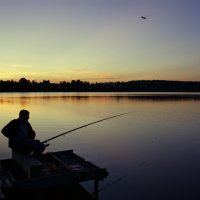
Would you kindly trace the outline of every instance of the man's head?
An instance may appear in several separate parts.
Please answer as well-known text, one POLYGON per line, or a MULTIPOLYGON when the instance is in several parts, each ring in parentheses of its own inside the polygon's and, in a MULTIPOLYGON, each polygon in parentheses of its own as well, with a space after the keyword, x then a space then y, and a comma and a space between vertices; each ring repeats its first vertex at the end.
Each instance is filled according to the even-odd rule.
POLYGON ((27 110, 20 110, 19 114, 19 118, 23 120, 28 120, 29 118, 29 111, 27 110))

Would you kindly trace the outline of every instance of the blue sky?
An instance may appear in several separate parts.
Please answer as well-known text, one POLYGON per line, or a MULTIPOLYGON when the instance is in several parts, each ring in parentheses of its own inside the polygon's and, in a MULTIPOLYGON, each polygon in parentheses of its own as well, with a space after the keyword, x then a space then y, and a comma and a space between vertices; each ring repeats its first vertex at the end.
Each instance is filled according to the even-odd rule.
POLYGON ((185 80, 200 81, 200 19, 200 0, 0 0, 0 80, 18 80, 22 77, 35 81, 48 80, 54 82, 75 80, 80 79, 84 81, 96 82, 161 79, 170 80, 185 80), (141 19, 141 15, 148 16, 146 20, 141 19))

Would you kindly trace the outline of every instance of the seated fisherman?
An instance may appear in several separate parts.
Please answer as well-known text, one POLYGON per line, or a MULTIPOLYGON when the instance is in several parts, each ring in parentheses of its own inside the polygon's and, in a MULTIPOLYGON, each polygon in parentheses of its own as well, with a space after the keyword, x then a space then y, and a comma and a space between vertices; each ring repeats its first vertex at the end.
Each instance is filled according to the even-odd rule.
POLYGON ((18 151, 24 153, 32 154, 32 155, 37 157, 41 155, 45 149, 45 145, 41 142, 40 141, 35 139, 36 134, 35 132, 28 121, 29 117, 29 111, 25 110, 21 110, 19 113, 19 117, 18 119, 14 119, 7 124, 2 130, 1 132, 2 132, 4 136, 8 137, 9 141, 9 147, 16 151, 18 151))

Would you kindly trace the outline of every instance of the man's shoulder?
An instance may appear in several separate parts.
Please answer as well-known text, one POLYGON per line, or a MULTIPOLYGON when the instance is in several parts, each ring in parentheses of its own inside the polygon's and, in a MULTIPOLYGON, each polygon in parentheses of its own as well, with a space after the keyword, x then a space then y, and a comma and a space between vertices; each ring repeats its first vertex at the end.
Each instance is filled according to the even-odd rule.
POLYGON ((18 124, 19 123, 19 119, 14 119, 10 121, 9 124, 18 124))
POLYGON ((4 128, 0 131, 2 132, 4 136, 8 137, 12 136, 15 131, 16 131, 18 124, 18 120, 16 119, 11 120, 5 127, 2 127, 4 128))

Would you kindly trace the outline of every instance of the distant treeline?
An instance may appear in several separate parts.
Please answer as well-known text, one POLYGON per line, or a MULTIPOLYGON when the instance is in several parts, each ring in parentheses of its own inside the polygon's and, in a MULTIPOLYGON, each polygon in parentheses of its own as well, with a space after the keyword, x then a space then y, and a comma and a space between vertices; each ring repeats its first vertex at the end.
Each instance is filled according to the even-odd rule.
POLYGON ((85 81, 77 80, 73 80, 70 82, 63 81, 58 83, 52 83, 48 80, 43 80, 42 82, 30 81, 25 78, 21 78, 19 81, 15 81, 11 80, 6 81, 0 80, 0 92, 200 92, 200 82, 194 81, 178 81, 156 80, 141 80, 122 82, 116 81, 118 82, 90 83, 85 81))

